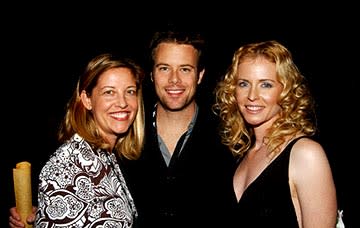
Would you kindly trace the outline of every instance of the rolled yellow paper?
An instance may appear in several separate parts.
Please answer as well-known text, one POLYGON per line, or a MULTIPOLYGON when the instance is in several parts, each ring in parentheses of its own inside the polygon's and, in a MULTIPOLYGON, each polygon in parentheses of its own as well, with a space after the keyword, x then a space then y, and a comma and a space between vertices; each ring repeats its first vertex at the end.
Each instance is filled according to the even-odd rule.
POLYGON ((16 168, 13 169, 13 176, 15 196, 16 206, 18 212, 21 218, 21 220, 26 226, 24 227, 28 228, 30 228, 33 226, 26 223, 26 217, 32 213, 32 199, 31 176, 31 165, 28 161, 24 161, 16 164, 16 168))

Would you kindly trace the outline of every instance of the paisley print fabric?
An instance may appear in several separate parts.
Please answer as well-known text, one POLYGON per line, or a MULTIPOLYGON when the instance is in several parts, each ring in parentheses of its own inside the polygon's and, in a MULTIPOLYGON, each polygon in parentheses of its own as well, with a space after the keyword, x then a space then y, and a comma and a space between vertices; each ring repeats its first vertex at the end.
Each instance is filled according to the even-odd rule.
POLYGON ((127 187, 122 173, 116 159, 115 155, 104 150, 93 150, 86 141, 76 134, 68 142, 59 147, 55 153, 50 158, 43 168, 39 176, 38 209, 36 216, 36 227, 98 227, 111 227, 124 228, 131 227, 137 215, 137 212, 132 197, 127 187))

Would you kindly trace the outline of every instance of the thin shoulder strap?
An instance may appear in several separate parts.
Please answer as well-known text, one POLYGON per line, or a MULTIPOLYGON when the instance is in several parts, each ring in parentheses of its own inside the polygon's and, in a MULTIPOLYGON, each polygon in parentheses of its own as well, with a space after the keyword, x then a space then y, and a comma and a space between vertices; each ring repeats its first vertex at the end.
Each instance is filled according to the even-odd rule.
POLYGON ((288 145, 291 149, 295 143, 302 138, 309 138, 309 136, 303 135, 305 136, 301 136, 292 140, 289 144, 290 145, 288 145))

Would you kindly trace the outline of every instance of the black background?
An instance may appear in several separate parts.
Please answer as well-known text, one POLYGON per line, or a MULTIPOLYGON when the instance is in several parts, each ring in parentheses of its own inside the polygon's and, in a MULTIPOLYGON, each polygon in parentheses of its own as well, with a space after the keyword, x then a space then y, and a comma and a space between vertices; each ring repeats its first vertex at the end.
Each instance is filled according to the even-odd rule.
MULTIPOLYGON (((359 75, 359 38, 357 34, 359 26, 356 7, 346 4, 316 6, 304 3, 257 5, 230 4, 222 3, 202 5, 195 7, 194 3, 176 2, 149 6, 142 3, 126 5, 120 2, 116 3, 105 2, 101 4, 84 3, 77 5, 52 5, 21 3, 3 6, 1 10, 1 88, 0 92, 2 111, 2 151, 0 184, 1 210, 0 227, 8 227, 8 209, 14 205, 12 170, 17 162, 27 160, 32 163, 33 173, 33 198, 36 205, 36 180, 38 173, 50 154, 57 148, 56 133, 58 125, 64 114, 64 107, 74 88, 77 79, 88 61, 97 54, 108 51, 131 57, 145 65, 148 42, 153 32, 171 23, 203 32, 209 43, 209 61, 200 102, 211 102, 211 89, 230 63, 234 51, 244 43, 272 39, 280 41, 292 52, 294 60, 300 70, 308 79, 316 99, 320 140, 326 151, 332 166, 338 194, 339 208, 344 209, 344 219, 346 227, 355 227, 355 213, 360 211, 355 208, 356 195, 354 189, 358 172, 356 168, 355 159, 359 150, 356 146, 358 122, 358 88, 356 83, 359 75)), ((152 95, 145 94, 146 99, 152 95)))

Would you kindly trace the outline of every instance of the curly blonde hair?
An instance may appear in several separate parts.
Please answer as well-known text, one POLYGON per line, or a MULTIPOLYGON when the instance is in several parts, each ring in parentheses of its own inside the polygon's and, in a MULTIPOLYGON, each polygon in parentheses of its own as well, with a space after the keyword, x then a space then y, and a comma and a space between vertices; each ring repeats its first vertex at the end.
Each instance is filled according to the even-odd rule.
POLYGON ((280 147, 285 141, 288 136, 293 137, 299 134, 303 134, 309 136, 313 136, 316 131, 316 127, 315 104, 308 87, 307 82, 294 63, 290 52, 282 45, 276 41, 273 40, 269 41, 248 44, 241 47, 234 53, 231 64, 224 76, 218 83, 215 89, 215 103, 212 110, 219 116, 221 121, 220 128, 220 133, 223 144, 227 146, 234 154, 241 157, 252 147, 254 143, 253 139, 254 135, 252 128, 248 126, 239 110, 235 94, 237 70, 239 65, 246 59, 254 59, 258 57, 262 57, 276 64, 276 70, 277 80, 282 84, 283 89, 278 99, 281 110, 279 117, 270 128, 264 142, 267 146, 270 154, 274 156, 279 153, 280 147))

